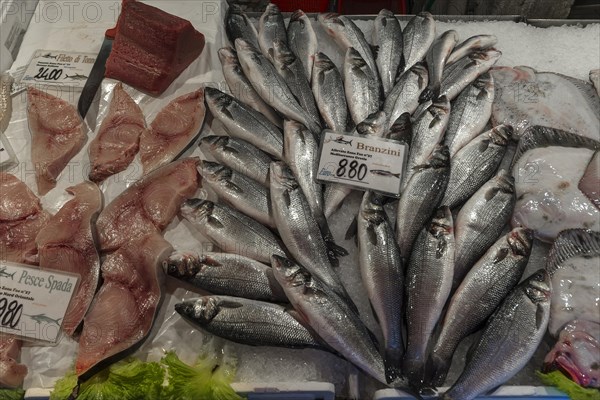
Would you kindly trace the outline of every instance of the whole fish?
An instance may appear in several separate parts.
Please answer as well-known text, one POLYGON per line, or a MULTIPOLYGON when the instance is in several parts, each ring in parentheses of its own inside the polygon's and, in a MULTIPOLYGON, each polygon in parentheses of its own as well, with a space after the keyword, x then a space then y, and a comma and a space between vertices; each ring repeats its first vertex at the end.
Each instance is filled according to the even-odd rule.
POLYGON ((271 203, 277 227, 282 239, 292 256, 325 284, 341 297, 353 304, 342 283, 331 265, 327 247, 318 224, 311 210, 307 200, 292 172, 283 162, 272 162, 270 172, 271 179, 270 184, 271 203))
POLYGON ((419 104, 419 98, 422 92, 428 86, 428 73, 426 68, 422 64, 417 64, 412 67, 400 75, 396 83, 389 93, 385 100, 383 107, 383 111, 388 115, 389 121, 388 125, 393 124, 399 116, 406 112, 412 114, 417 108, 419 104))
POLYGON ((428 12, 422 12, 412 17, 405 27, 403 33, 403 51, 405 63, 404 69, 405 71, 424 59, 428 51, 435 39, 436 33, 436 26, 432 15, 428 12))
POLYGON ((447 96, 450 101, 454 100, 465 88, 481 75, 488 71, 497 61, 500 57, 502 53, 494 49, 492 49, 482 52, 474 53, 456 63, 445 70, 442 79, 440 95, 447 96))
POLYGON ((248 257, 261 262, 269 263, 271 254, 286 255, 284 248, 278 238, 267 228, 255 220, 227 206, 216 204, 208 200, 196 199, 190 199, 181 206, 181 215, 188 221, 205 237, 225 252, 237 254, 248 257))
POLYGON ((269 186, 269 169, 271 158, 264 152, 252 144, 242 139, 225 136, 217 136, 211 135, 201 139, 199 144, 200 148, 204 154, 209 154, 218 162, 254 180, 267 187, 269 186))
POLYGON ((266 58, 272 62, 274 58, 273 53, 273 46, 276 41, 281 41, 287 45, 287 34, 283 17, 277 5, 273 3, 269 3, 259 20, 258 39, 259 46, 262 53, 266 58))
POLYGON ((272 107, 265 103, 243 72, 235 51, 232 47, 226 47, 219 49, 218 54, 222 67, 224 78, 233 96, 242 102, 248 105, 260 113, 275 125, 281 128, 283 125, 281 117, 275 111, 272 107))
POLYGON ((482 132, 491 117, 495 91, 494 88, 494 80, 490 74, 486 73, 478 78, 466 88, 461 93, 454 102, 447 128, 444 141, 448 146, 452 157, 466 144, 482 132))
POLYGON ((402 256, 407 262, 410 256, 414 242, 424 226, 434 214, 439 205, 448 184, 450 173, 450 160, 447 147, 438 144, 425 164, 416 166, 413 174, 402 193, 398 205, 396 217, 396 238, 402 256))
POLYGON ((378 111, 372 114, 371 114, 356 126, 355 130, 357 134, 362 135, 369 135, 379 137, 384 137, 385 132, 387 128, 387 124, 388 120, 387 114, 383 111, 378 111))
POLYGON ((544 337, 548 324, 552 287, 548 273, 543 270, 539 270, 515 288, 511 292, 488 321, 482 335, 473 352, 463 372, 454 385, 443 395, 442 399, 459 399, 470 400, 504 383, 518 372, 528 363, 544 337))
POLYGON ((416 166, 424 164, 436 145, 441 142, 449 119, 450 111, 450 103, 447 97, 443 96, 434 101, 427 109, 413 124, 413 134, 410 152, 406 166, 405 186, 414 172, 416 166))
POLYGON ((312 75, 314 59, 318 49, 318 41, 310 20, 302 10, 298 10, 292 13, 287 29, 288 44, 293 53, 299 58, 303 66, 306 76, 312 82, 312 75))
POLYGON ((0 74, 0 134, 4 132, 8 126, 11 118, 12 112, 12 100, 11 93, 12 87, 14 80, 11 75, 5 72, 5 73, 0 74))
POLYGON ((231 4, 227 12, 225 19, 225 28, 226 34, 231 45, 234 45, 236 39, 241 38, 247 40, 257 48, 259 47, 258 36, 257 30, 253 23, 241 9, 237 4, 231 4))
POLYGON ((358 52, 371 71, 377 81, 379 81, 377 67, 370 44, 367 41, 361 29, 357 27, 355 23, 347 17, 334 13, 319 14, 317 18, 327 34, 331 36, 344 53, 351 47, 358 52))
POLYGON ((249 42, 242 39, 237 39, 235 45, 240 63, 245 74, 257 92, 260 94, 264 101, 289 119, 295 120, 302 123, 306 126, 314 133, 320 133, 321 128, 318 121, 314 121, 308 113, 304 111, 288 87, 286 82, 278 73, 275 68, 267 58, 263 55, 249 42))
POLYGON ((176 252, 163 261, 163 268, 166 274, 179 280, 187 282, 200 289, 219 295, 226 295, 242 297, 250 299, 280 302, 287 302, 287 297, 274 277, 272 268, 255 260, 235 254, 221 253, 212 253, 208 252, 201 255, 188 252, 176 252))
POLYGON ((476 331, 494 311, 511 290, 517 285, 527 265, 532 248, 533 236, 530 230, 522 228, 515 228, 492 245, 469 272, 451 299, 442 326, 441 331, 431 355, 433 367, 432 382, 433 386, 441 386, 444 382, 451 363, 453 354, 461 341, 466 337, 476 331))
POLYGON ((194 298, 175 304, 175 310, 185 319, 191 323, 213 334, 235 342, 253 346, 270 346, 292 348, 311 348, 324 349, 321 341, 297 319, 297 315, 291 307, 237 297, 223 296, 204 296, 198 298, 194 298))
POLYGON ((446 66, 450 66, 459 60, 475 52, 483 51, 488 49, 494 46, 497 42, 497 37, 493 35, 477 35, 469 38, 457 45, 449 56, 446 62, 446 66))
POLYGON ((384 96, 387 96, 394 84, 399 73, 404 70, 403 41, 402 30, 398 21, 393 12, 383 8, 378 14, 374 21, 373 38, 373 43, 377 48, 376 62, 383 89, 384 96))
POLYGON ((402 319, 404 279, 404 271, 400 251, 396 243, 393 230, 381 203, 375 202, 373 192, 367 191, 364 195, 360 208, 357 222, 358 236, 359 262, 362 280, 367 292, 368 298, 383 332, 384 342, 384 359, 386 370, 386 378, 389 383, 400 377, 400 370, 404 348, 402 333, 403 324, 402 319))
POLYGON ((300 59, 295 56, 284 42, 280 40, 276 40, 272 45, 273 63, 277 71, 285 81, 303 109, 307 112, 314 121, 319 121, 320 117, 309 82, 300 59))
POLYGON ((341 75, 334 63, 323 53, 320 52, 315 55, 312 74, 312 91, 321 116, 329 128, 334 131, 342 133, 346 131, 348 115, 348 109, 341 75))
POLYGON ((270 205, 270 201, 269 190, 257 182, 218 163, 206 161, 202 161, 200 171, 203 178, 203 184, 216 193, 220 201, 234 208, 264 225, 275 229, 275 224, 270 205))
POLYGON ((475 263, 496 240, 500 235, 504 227, 509 220, 514 208, 515 200, 515 192, 514 179, 505 170, 501 170, 498 174, 482 186, 462 207, 456 218, 456 249, 454 283, 455 288, 461 283, 464 277, 475 263))
POLYGON ((306 320, 319 336, 325 342, 349 361, 382 383, 386 383, 384 363, 366 328, 355 311, 325 284, 303 267, 287 259, 274 255, 271 262, 274 270, 275 277, 283 288, 292 305, 306 320))
POLYGON ((368 65, 357 50, 350 46, 347 51, 345 57, 343 71, 343 75, 345 94, 347 99, 352 99, 348 104, 352 120, 356 124, 361 122, 372 113, 379 110, 380 102, 380 89, 377 77, 370 69, 368 65))
POLYGON ((507 146, 512 137, 513 130, 510 126, 500 125, 478 136, 457 152, 455 156, 451 158, 451 163, 449 185, 441 203, 451 208, 457 207, 473 195, 483 184, 489 180, 497 169, 506 152, 507 146))
POLYGON ((422 388, 425 378, 425 370, 431 337, 441 315, 452 288, 452 278, 454 270, 455 241, 452 214, 448 207, 443 206, 436 213, 430 223, 426 225, 416 240, 407 270, 406 281, 407 303, 406 310, 407 332, 407 347, 403 362, 403 371, 412 387, 422 388))
POLYGON ((274 157, 281 159, 283 156, 283 136, 280 130, 261 114, 233 97, 214 88, 205 87, 205 97, 208 107, 215 118, 222 122, 230 135, 236 137, 246 140, 274 157))
POLYGON ((420 99, 421 103, 430 100, 435 100, 439 95, 442 76, 447 59, 458 41, 458 33, 453 30, 448 30, 441 35, 438 39, 436 39, 427 54, 426 58, 429 74, 429 83, 427 88, 421 93, 420 99))

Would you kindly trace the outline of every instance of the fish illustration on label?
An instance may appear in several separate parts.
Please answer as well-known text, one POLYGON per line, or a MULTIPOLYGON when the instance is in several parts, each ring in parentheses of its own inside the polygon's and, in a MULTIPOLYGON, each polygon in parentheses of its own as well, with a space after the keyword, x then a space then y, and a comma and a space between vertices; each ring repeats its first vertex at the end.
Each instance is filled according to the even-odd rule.
POLYGON ((400 179, 401 172, 397 173, 394 173, 390 171, 377 169, 374 169, 370 170, 371 175, 372 174, 385 177, 394 177, 400 179))
MULTIPOLYGON (((4 277, 6 278, 10 277, 12 281, 13 279, 14 281, 14 277, 16 272, 14 272, 11 274, 10 274, 7 272, 6 271, 7 268, 5 266, 1 268, 0 269, 0 277, 4 277)), ((4 150, 3 148, 2 150, 4 150)))
POLYGON ((37 323, 41 324, 43 322, 49 323, 47 324, 53 323, 60 327, 61 323, 60 322, 63 318, 53 319, 47 316, 43 313, 35 315, 23 314, 24 315, 29 317, 37 323))

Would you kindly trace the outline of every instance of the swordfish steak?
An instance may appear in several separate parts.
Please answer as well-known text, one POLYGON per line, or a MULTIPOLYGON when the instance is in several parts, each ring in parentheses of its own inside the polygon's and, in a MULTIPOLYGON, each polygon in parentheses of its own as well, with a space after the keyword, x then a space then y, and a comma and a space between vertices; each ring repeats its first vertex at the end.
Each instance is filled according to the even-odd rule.
POLYGON ((31 160, 34 165, 37 185, 39 195, 42 196, 55 187, 58 176, 73 157, 79 152, 86 142, 87 136, 85 132, 83 122, 77 112, 76 108, 68 102, 32 87, 27 88, 28 96, 28 120, 32 138, 31 160))
POLYGON ((0 335, 0 388, 16 388, 22 386, 24 379, 28 372, 27 367, 17 361, 21 351, 22 342, 11 335, 0 335))

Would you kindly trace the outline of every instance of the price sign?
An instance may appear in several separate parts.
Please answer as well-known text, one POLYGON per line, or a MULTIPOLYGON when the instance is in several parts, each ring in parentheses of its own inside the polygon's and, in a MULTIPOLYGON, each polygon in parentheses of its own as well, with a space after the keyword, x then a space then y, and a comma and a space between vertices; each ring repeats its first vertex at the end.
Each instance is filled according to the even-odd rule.
POLYGON ((55 343, 58 339, 63 319, 72 296, 76 289, 79 278, 78 275, 51 270, 44 270, 20 264, 0 261, 0 333, 5 333, 36 341, 55 343))
POLYGON ((82 88, 85 84, 93 66, 97 55, 93 53, 80 53, 59 51, 41 50, 36 50, 20 81, 20 85, 40 84, 54 86, 66 86, 76 88, 82 88))
POLYGON ((389 140, 351 135, 345 135, 326 130, 322 134, 321 152, 317 178, 326 183, 340 183, 363 189, 383 192, 390 195, 399 195, 403 176, 403 172, 408 150, 405 144, 389 140))

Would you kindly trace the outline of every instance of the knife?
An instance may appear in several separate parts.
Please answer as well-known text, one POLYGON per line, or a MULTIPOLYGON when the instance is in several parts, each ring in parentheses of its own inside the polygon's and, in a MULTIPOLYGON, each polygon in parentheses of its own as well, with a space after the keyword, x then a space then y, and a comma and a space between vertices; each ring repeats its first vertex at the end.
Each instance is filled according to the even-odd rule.
POLYGON ((116 28, 110 28, 105 33, 105 37, 100 50, 97 56, 89 76, 82 90, 78 103, 78 111, 81 117, 85 118, 86 115, 105 75, 106 63, 112 49, 112 46, 116 31, 116 28))

